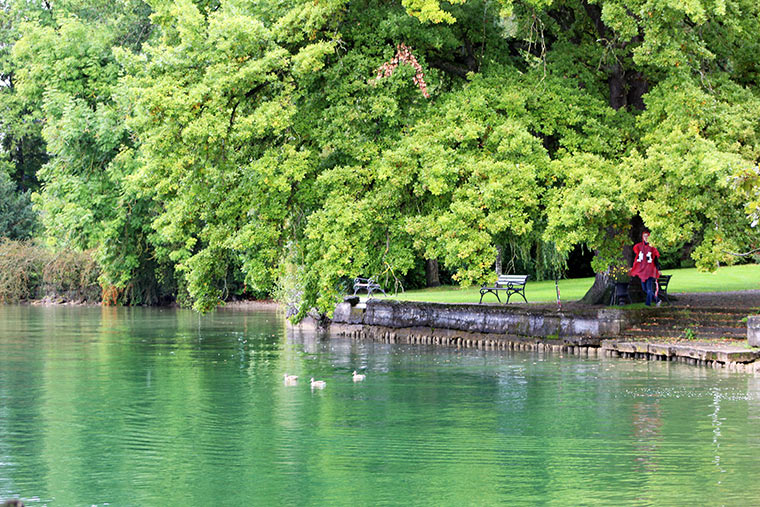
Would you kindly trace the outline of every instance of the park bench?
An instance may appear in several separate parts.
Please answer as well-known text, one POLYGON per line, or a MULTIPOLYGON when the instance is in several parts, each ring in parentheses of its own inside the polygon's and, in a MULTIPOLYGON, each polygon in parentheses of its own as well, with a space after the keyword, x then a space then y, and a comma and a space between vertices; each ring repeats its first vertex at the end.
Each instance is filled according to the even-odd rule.
POLYGON ((499 291, 506 291, 507 295, 507 300, 506 302, 508 305, 511 295, 516 294, 520 295, 527 302, 524 291, 527 280, 530 275, 500 275, 493 287, 483 286, 480 289, 480 303, 482 303, 483 296, 488 293, 494 294, 501 303, 498 292, 499 291))
POLYGON ((670 303, 667 292, 669 283, 672 275, 662 275, 657 279, 658 289, 658 296, 660 299, 670 303))
POLYGON ((375 282, 373 278, 364 278, 358 277, 354 279, 353 287, 354 289, 354 297, 359 290, 366 290, 368 297, 371 297, 373 291, 379 291, 387 296, 387 295, 379 283, 375 282))

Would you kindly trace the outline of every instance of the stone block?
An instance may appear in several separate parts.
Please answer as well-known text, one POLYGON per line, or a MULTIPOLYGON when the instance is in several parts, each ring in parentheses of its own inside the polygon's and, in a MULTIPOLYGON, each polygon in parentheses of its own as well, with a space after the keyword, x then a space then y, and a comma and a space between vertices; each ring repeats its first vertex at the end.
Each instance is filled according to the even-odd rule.
POLYGON ((388 304, 392 307, 393 315, 393 323, 384 325, 391 327, 399 328, 412 327, 425 327, 430 325, 430 312, 429 305, 424 303, 406 303, 390 302, 384 304, 388 304))
POLYGON ((618 309, 603 309, 598 312, 596 320, 597 324, 597 331, 600 335, 609 336, 615 336, 620 335, 626 326, 627 322, 626 312, 618 309))
POLYGON ((538 319, 537 318, 535 323, 540 332, 537 336, 543 337, 558 336, 556 337, 563 336, 561 327, 562 319, 559 315, 546 315, 538 319))
POLYGON ((495 312, 491 311, 489 312, 484 312, 483 328, 483 332, 488 333, 493 333, 506 334, 508 331, 509 322, 508 321, 508 314, 501 312, 495 312))
POLYGON ((760 347, 760 316, 749 316, 747 324, 747 334, 748 344, 753 347, 760 347))
POLYGON ((473 323, 479 321, 477 313, 462 311, 457 307, 445 305, 437 305, 431 307, 429 326, 436 329, 448 329, 469 331, 473 323))
POLYGON ((563 329, 564 335, 579 336, 599 336, 599 322, 593 318, 589 319, 584 317, 572 316, 572 317, 563 319, 563 329))
POLYGON ((333 315, 332 321, 338 323, 348 323, 351 311, 352 304, 345 302, 336 305, 333 315))
POLYGON ((365 324, 377 326, 398 327, 394 325, 394 317, 393 306, 388 303, 372 300, 374 301, 368 301, 365 313, 365 324))

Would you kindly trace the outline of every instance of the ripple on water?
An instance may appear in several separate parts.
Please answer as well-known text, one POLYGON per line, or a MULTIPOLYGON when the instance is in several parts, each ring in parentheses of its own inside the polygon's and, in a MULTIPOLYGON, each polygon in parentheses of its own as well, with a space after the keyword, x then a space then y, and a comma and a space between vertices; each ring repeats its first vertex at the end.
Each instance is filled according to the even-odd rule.
POLYGON ((62 314, 24 313, 2 321, 9 308, 0 307, 0 497, 37 495, 50 505, 133 504, 197 504, 199 499, 213 498, 228 505, 405 504, 417 505, 608 504, 748 504, 760 497, 760 487, 750 481, 760 449, 758 382, 746 376, 666 364, 602 360, 504 351, 494 352, 380 344, 285 333, 282 318, 230 312, 202 317, 188 312, 105 309, 62 320, 62 314), (22 323, 31 318, 23 344, 8 335, 8 322, 22 323), (307 384, 310 376, 328 381, 325 389, 313 393, 307 384), (281 384, 285 371, 302 377, 295 387, 281 384), (353 369, 369 375, 360 385, 350 380, 353 369))

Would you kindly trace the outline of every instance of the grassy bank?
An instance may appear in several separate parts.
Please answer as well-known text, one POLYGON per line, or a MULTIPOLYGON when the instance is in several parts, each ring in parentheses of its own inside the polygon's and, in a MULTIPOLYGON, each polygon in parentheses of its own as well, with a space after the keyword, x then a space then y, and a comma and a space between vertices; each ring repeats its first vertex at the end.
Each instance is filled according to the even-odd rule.
MULTIPOLYGON (((698 272, 695 268, 667 270, 663 273, 673 275, 668 289, 668 293, 691 293, 754 290, 760 290, 760 264, 721 267, 714 273, 698 272)), ((420 301, 454 303, 478 303, 480 296, 478 287, 464 288, 449 286, 411 291, 388 297, 404 301, 420 301)), ((593 282, 593 278, 559 280, 560 293, 563 301, 571 301, 581 299, 593 282)), ((529 302, 556 301, 555 282, 547 280, 538 282, 529 281, 526 288, 526 296, 529 302)), ((489 294, 484 297, 484 302, 497 302, 496 298, 489 294)), ((513 296, 511 302, 523 300, 518 296, 513 296)))

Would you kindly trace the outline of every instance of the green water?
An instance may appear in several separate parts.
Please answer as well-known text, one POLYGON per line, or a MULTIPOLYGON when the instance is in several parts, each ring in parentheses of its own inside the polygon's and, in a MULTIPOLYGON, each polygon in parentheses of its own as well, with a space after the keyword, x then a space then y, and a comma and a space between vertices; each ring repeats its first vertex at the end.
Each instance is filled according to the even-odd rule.
POLYGON ((312 333, 288 330, 282 317, 272 312, 223 311, 204 317, 185 311, 148 309, 0 307, 0 499, 21 497, 30 505, 82 506, 103 505, 603 505, 749 505, 760 501, 760 383, 755 377, 661 362, 584 359, 551 355, 466 351, 420 346, 383 345, 317 337, 312 333), (327 380, 326 389, 311 391, 308 378, 327 380), (301 376, 296 386, 283 385, 285 372, 301 376), (350 381, 354 368, 368 375, 363 384, 350 381))

